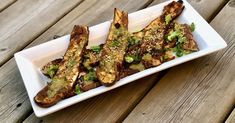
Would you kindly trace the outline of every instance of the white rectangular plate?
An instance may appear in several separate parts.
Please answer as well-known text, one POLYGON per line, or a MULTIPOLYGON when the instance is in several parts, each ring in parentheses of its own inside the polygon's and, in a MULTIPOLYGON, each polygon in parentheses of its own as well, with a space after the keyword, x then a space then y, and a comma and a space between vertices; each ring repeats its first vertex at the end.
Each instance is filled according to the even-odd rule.
MULTIPOLYGON (((29 96, 30 101, 36 116, 41 117, 49 114, 74 104, 100 94, 121 86, 141 78, 160 71, 182 63, 191 60, 208 54, 219 50, 226 47, 227 45, 225 42, 209 24, 199 15, 187 1, 184 1, 185 8, 178 20, 181 23, 190 23, 194 22, 196 26, 196 29, 193 33, 199 47, 200 51, 181 57, 165 63, 157 67, 151 68, 124 78, 119 81, 114 85, 110 87, 106 87, 102 86, 88 91, 83 93, 61 101, 55 105, 51 107, 47 108, 42 108, 37 105, 34 101, 34 97, 41 89, 47 85, 47 78, 40 72, 40 68, 48 62, 57 58, 61 57, 65 52, 69 44, 70 36, 68 35, 62 37, 42 44, 19 52, 15 54, 15 58, 29 96)), ((161 14, 163 7, 172 1, 168 1, 142 10, 129 14, 129 31, 133 32, 141 29, 144 27, 155 18, 161 14)), ((89 28, 90 32, 89 41, 89 46, 105 43, 111 21, 108 21, 89 28)))

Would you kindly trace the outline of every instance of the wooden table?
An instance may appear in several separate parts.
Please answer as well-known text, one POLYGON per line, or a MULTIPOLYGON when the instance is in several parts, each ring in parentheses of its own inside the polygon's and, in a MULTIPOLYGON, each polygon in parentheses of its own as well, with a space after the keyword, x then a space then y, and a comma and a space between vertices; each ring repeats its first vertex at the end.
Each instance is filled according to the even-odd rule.
POLYGON ((97 123, 112 122, 126 122, 124 123, 149 122, 160 123, 167 122, 204 123, 202 122, 215 123, 220 122, 235 123, 235 26, 235 0, 188 0, 190 3, 226 41, 229 46, 225 49, 220 51, 172 68, 168 70, 152 75, 104 94, 100 95, 77 104, 42 118, 37 118, 34 114, 32 109, 18 69, 15 62, 13 55, 16 52, 53 39, 53 35, 64 35, 69 34, 74 24, 82 24, 91 26, 103 22, 112 18, 113 12, 113 8, 117 7, 130 13, 159 3, 165 0, 65 0, 0 0, 0 122, 6 123, 15 122, 56 122, 83 122, 88 123, 93 122, 97 123))

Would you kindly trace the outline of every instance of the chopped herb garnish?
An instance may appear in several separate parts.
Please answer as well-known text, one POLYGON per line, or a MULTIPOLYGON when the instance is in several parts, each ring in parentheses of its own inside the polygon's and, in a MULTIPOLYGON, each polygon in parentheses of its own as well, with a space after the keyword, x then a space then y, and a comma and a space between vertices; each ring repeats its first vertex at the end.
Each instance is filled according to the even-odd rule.
POLYGON ((182 44, 178 43, 180 44, 177 44, 175 48, 176 56, 179 57, 183 56, 184 55, 184 51, 182 47, 182 44))
POLYGON ((181 43, 182 44, 186 42, 186 37, 178 37, 178 39, 177 43, 181 43))
POLYGON ((68 64, 67 63, 68 68, 72 68, 76 63, 76 61, 72 59, 69 59, 68 64))
POLYGON ((183 51, 181 50, 177 50, 176 55, 178 57, 180 57, 184 55, 183 51))
POLYGON ((134 60, 135 59, 130 56, 125 56, 125 61, 128 63, 132 63, 134 60))
POLYGON ((134 62, 137 63, 141 61, 141 57, 140 54, 135 54, 137 55, 131 56, 134 58, 134 62))
POLYGON ((93 81, 97 79, 95 71, 92 69, 90 69, 88 73, 83 76, 84 81, 93 81))
POLYGON ((179 35, 179 32, 177 31, 173 31, 175 32, 171 32, 170 35, 167 36, 167 41, 171 41, 179 35))
POLYGON ((58 70, 59 66, 57 65, 51 65, 50 68, 52 70, 58 70))
POLYGON ((138 54, 134 54, 136 55, 129 55, 125 56, 125 61, 128 63, 139 63, 141 60, 141 56, 138 54))
POLYGON ((97 46, 91 46, 91 48, 90 49, 95 52, 99 53, 101 50, 101 46, 99 45, 97 46))
POLYGON ((78 84, 75 86, 75 90, 76 94, 80 94, 81 93, 80 86, 78 84))
POLYGON ((50 77, 50 78, 54 78, 53 77, 58 69, 60 67, 57 65, 50 65, 49 70, 48 68, 47 73, 50 77))
POLYGON ((168 14, 165 18, 166 25, 168 25, 172 19, 170 14, 168 14))
POLYGON ((196 27, 195 26, 194 22, 193 24, 192 22, 190 26, 191 32, 194 32, 196 27))
POLYGON ((48 70, 47 73, 50 77, 51 78, 53 78, 54 74, 55 76, 55 71, 53 70, 48 70))
POLYGON ((117 40, 113 40, 111 46, 120 46, 120 42, 117 40))
POLYGON ((140 39, 138 37, 134 36, 130 36, 128 39, 128 47, 132 46, 139 43, 140 41, 140 39))

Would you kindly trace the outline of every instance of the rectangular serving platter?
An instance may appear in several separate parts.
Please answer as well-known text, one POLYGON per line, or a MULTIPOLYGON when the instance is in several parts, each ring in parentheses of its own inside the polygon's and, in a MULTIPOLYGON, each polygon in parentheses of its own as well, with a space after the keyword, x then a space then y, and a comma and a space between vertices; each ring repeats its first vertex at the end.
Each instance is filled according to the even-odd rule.
MULTIPOLYGON (((185 8, 183 12, 177 20, 178 22, 191 24, 190 23, 194 22, 196 26, 196 29, 193 33, 195 39, 199 47, 200 51, 189 54, 175 59, 170 61, 166 62, 159 66, 145 70, 135 74, 131 75, 120 80, 114 85, 110 87, 106 87, 102 86, 63 100, 51 107, 47 108, 42 108, 37 105, 34 101, 34 97, 41 89, 47 85, 48 79, 40 72, 40 68, 47 63, 57 58, 61 58, 64 54, 67 48, 69 43, 70 38, 69 34, 60 38, 53 40, 47 42, 19 52, 14 55, 23 80, 32 106, 35 114, 37 117, 41 117, 57 111, 69 106, 77 103, 92 97, 116 88, 124 85, 133 81, 149 75, 163 70, 171 67, 197 58, 206 55, 224 48, 227 46, 226 42, 219 35, 193 8, 187 1, 184 1, 185 8)), ((154 19, 160 15, 164 6, 171 2, 171 0, 145 9, 129 14, 129 25, 128 29, 131 32, 139 31, 154 19)), ((112 21, 109 21, 93 26, 89 28, 90 32, 88 48, 91 46, 100 44, 105 42, 109 29, 111 22, 112 21)))

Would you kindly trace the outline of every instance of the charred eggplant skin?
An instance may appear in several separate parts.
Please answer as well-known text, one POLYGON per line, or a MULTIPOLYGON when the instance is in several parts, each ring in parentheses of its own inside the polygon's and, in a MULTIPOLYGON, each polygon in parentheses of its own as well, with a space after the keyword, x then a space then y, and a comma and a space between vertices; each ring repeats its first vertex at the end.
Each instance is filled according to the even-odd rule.
POLYGON ((69 47, 68 48, 60 64, 55 76, 52 78, 52 82, 51 82, 36 95, 34 99, 37 104, 42 107, 48 107, 53 105, 65 98, 75 95, 74 88, 76 81, 77 78, 80 71, 80 65, 82 61, 82 56, 85 49, 88 43, 88 36, 89 34, 88 27, 84 26, 75 25, 71 34, 69 47))
POLYGON ((102 50, 101 51, 101 56, 98 68, 97 69, 96 73, 99 80, 102 84, 102 85, 109 86, 113 85, 114 83, 120 79, 121 71, 122 73, 123 61, 126 49, 128 45, 128 40, 127 42, 128 34, 129 34, 127 29, 128 25, 128 14, 115 8, 114 13, 114 18, 109 30, 109 33, 105 44, 104 45, 102 50))

